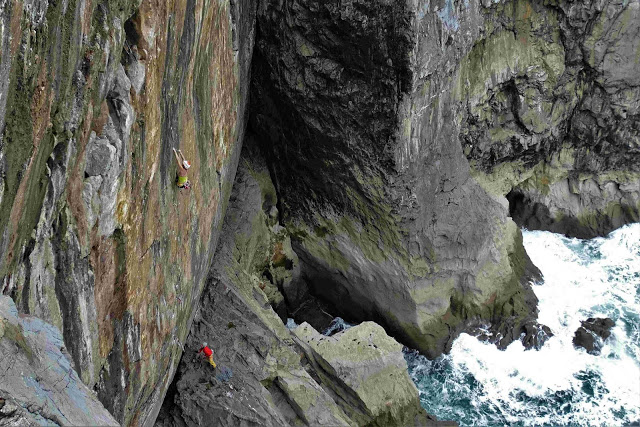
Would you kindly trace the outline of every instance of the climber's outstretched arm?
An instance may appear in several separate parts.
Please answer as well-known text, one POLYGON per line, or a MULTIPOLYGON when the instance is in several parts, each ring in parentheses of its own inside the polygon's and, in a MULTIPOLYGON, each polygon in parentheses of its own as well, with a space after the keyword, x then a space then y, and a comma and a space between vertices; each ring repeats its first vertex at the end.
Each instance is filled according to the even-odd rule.
POLYGON ((178 153, 174 147, 173 150, 176 160, 177 163, 179 168, 182 168, 182 162, 179 157, 178 153))

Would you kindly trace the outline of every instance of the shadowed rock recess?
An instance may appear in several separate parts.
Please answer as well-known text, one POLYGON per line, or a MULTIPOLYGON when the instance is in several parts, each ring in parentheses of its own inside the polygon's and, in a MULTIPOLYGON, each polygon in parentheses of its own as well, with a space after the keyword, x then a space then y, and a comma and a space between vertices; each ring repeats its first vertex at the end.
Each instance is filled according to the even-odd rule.
POLYGON ((420 424, 425 419, 401 374, 394 339, 433 358, 448 350, 459 332, 470 331, 503 347, 520 338, 526 346, 539 348, 553 331, 537 323, 537 300, 529 285, 540 276, 523 248, 519 226, 583 237, 602 235, 640 217, 640 0, 557 1, 509 0, 63 0, 0 0, 0 290, 17 308, 3 311, 0 363, 13 356, 37 377, 17 396, 0 395, 0 418, 12 413, 12 422, 91 423, 83 406, 75 415, 57 384, 45 393, 54 406, 42 412, 40 385, 58 379, 37 374, 52 357, 81 393, 72 395, 96 416, 103 414, 78 381, 90 388, 119 425, 153 425, 162 406, 158 424, 196 424, 217 420, 222 424, 420 424), (281 323, 290 316, 321 331, 334 315, 355 323, 375 321, 393 338, 366 322, 360 340, 391 349, 376 356, 379 372, 394 371, 394 384, 408 396, 388 403, 384 390, 371 397, 358 387, 378 380, 341 373, 355 361, 339 360, 341 338, 332 339, 333 349, 313 344, 315 333, 289 332, 281 323), (209 379, 193 353, 204 339, 213 345, 216 357, 232 371, 240 389, 233 391, 224 380, 209 379), (191 191, 176 188, 172 147, 180 148, 190 162, 191 191), (64 351, 34 350, 30 326, 41 321, 49 342, 64 341, 64 351), (247 146, 236 178, 242 144, 247 146), (227 392, 244 398, 226 400, 227 392))

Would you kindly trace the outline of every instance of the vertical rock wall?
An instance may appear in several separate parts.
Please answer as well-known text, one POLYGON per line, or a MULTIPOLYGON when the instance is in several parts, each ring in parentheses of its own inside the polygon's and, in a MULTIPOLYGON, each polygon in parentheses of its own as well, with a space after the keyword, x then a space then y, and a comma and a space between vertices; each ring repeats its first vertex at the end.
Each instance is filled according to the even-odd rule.
POLYGON ((639 218, 640 182, 638 175, 638 72, 638 1, 536 2, 526 0, 344 1, 291 0, 290 2, 263 1, 258 11, 258 38, 254 64, 252 124, 259 131, 281 201, 283 216, 313 293, 337 306, 338 312, 355 320, 376 319, 405 342, 432 356, 439 354, 461 330, 477 322, 491 322, 502 345, 519 336, 536 314, 536 300, 526 282, 535 275, 512 217, 520 224, 585 236, 600 234, 639 218))
POLYGON ((237 164, 243 132, 255 18, 255 3, 232 1, 114 1, 66 0, 57 2, 8 0, 0 3, 0 284, 3 294, 12 296, 21 312, 39 317, 63 330, 64 340, 81 380, 91 388, 121 424, 152 424, 177 363, 213 254, 237 164), (192 166, 189 172, 192 190, 179 190, 174 183, 176 170, 172 147, 181 149, 192 166))
POLYGON ((456 93, 459 63, 479 36, 484 20, 479 2, 375 1, 326 2, 307 0, 288 2, 263 2, 258 12, 258 39, 254 60, 252 124, 265 138, 263 143, 282 202, 285 219, 313 292, 337 306, 337 312, 354 320, 375 319, 407 344, 433 356, 439 354, 466 325, 482 318, 498 325, 509 321, 518 336, 521 324, 535 315, 535 298, 526 284, 528 260, 519 233, 503 204, 489 196, 472 180, 459 137, 465 105, 456 93))

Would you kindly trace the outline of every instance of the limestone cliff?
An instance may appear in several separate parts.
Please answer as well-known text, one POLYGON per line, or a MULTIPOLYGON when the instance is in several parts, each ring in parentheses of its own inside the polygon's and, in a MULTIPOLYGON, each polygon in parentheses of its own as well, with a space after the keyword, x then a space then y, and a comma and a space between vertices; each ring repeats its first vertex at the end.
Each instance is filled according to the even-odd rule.
POLYGON ((533 329, 537 302, 527 283, 537 274, 523 248, 520 233, 510 214, 521 224, 530 225, 528 212, 540 205, 549 211, 548 217, 563 224, 555 230, 570 232, 569 224, 584 224, 588 233, 600 233, 638 218, 638 72, 638 1, 557 2, 468 0, 346 1, 293 0, 288 2, 265 1, 260 3, 253 66, 251 124, 258 133, 280 198, 282 216, 312 293, 336 307, 337 313, 357 321, 375 319, 399 339, 433 357, 444 351, 460 331, 478 323, 490 322, 502 346, 533 329))
POLYGON ((212 258, 238 159, 244 129, 250 62, 254 36, 255 4, 228 0, 195 1, 9 0, 0 3, 0 284, 3 294, 12 296, 20 313, 36 316, 60 328, 77 374, 98 396, 119 423, 134 425, 153 423, 176 367, 212 258), (180 148, 191 162, 191 190, 179 190, 174 183, 176 170, 172 147, 180 148))

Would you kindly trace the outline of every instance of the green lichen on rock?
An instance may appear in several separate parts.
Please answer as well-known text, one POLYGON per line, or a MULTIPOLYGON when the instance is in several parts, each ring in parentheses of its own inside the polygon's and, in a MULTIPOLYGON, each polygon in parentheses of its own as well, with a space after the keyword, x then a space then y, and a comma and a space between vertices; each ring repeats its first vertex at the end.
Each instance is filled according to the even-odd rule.
POLYGON ((27 342, 23 332, 22 326, 13 324, 9 320, 5 319, 0 319, 0 340, 7 340, 15 344, 28 358, 32 363, 34 358, 33 351, 27 342))
POLYGON ((426 414, 420 406, 416 387, 407 375, 406 364, 402 355, 402 345, 387 335, 382 327, 372 322, 365 322, 330 337, 322 336, 306 322, 297 327, 294 332, 317 371, 324 386, 331 388, 336 394, 342 397, 339 401, 347 414, 360 425, 413 425, 426 421, 426 414))
POLYGON ((475 168, 472 161, 471 175, 478 184, 489 194, 498 198, 505 196, 513 189, 517 187, 537 190, 544 194, 548 194, 551 185, 563 179, 567 178, 569 169, 573 168, 575 157, 575 150, 570 147, 565 147, 532 167, 525 165, 523 161, 504 162, 497 165, 488 173, 475 168))
MULTIPOLYGON (((565 69, 564 50, 560 42, 557 29, 552 32, 553 40, 547 41, 531 34, 533 23, 541 21, 532 18, 531 14, 527 19, 517 20, 516 32, 504 30, 497 32, 478 42, 467 56, 461 62, 461 66, 456 87, 457 96, 462 99, 466 98, 475 99, 487 95, 487 87, 495 82, 508 79, 513 74, 525 74, 536 70, 547 75, 545 86, 553 88, 565 69)), ((518 1, 517 9, 528 9, 533 10, 531 4, 525 1, 518 1)), ((548 12, 546 19, 557 24, 557 20, 553 14, 548 12)))
MULTIPOLYGON (((431 257, 426 259, 415 255, 410 255, 403 243, 402 233, 394 221, 389 218, 390 213, 385 210, 377 223, 373 220, 374 214, 361 204, 360 209, 366 217, 371 217, 371 221, 362 221, 349 215, 342 215, 335 218, 315 216, 315 226, 312 230, 307 224, 288 222, 287 227, 292 237, 296 238, 315 258, 322 260, 331 268, 341 271, 348 270, 351 263, 340 247, 340 241, 353 245, 363 254, 365 258, 373 263, 396 262, 402 266, 410 280, 426 277, 438 268, 435 262, 435 254, 431 253, 431 257)), ((355 201, 361 199, 354 196, 355 201)))

